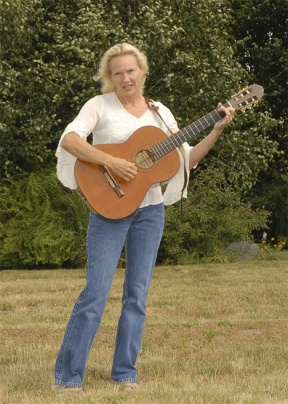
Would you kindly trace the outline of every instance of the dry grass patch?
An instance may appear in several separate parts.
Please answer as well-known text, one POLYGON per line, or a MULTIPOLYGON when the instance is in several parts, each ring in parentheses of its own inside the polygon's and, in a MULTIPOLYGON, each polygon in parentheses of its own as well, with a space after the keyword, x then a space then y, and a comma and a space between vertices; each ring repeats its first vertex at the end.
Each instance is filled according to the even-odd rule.
POLYGON ((52 391, 54 362, 72 306, 85 283, 85 270, 1 271, 0 313, 1 317, 1 361, 0 402, 4 404, 90 403, 203 404, 245 403, 273 404, 288 403, 288 329, 287 325, 288 303, 287 281, 288 269, 287 261, 263 261, 262 262, 196 265, 185 267, 159 267, 155 270, 148 303, 147 319, 142 349, 138 363, 138 374, 141 384, 139 390, 130 394, 119 391, 110 382, 110 373, 117 322, 120 310, 123 274, 123 269, 118 269, 101 326, 90 354, 83 395, 60 395, 52 391))

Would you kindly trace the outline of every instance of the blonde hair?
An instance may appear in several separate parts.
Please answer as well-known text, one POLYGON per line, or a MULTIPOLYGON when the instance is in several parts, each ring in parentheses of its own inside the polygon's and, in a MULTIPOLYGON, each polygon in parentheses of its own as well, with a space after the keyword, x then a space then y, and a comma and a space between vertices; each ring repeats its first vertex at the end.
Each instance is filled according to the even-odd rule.
POLYGON ((122 43, 115 45, 106 51, 102 58, 100 62, 98 73, 92 78, 96 81, 101 81, 101 93, 105 94, 113 92, 115 88, 111 78, 111 70, 110 63, 113 58, 122 55, 132 55, 136 58, 139 68, 143 71, 142 86, 141 90, 143 91, 147 73, 149 69, 146 55, 134 46, 127 43, 122 43))

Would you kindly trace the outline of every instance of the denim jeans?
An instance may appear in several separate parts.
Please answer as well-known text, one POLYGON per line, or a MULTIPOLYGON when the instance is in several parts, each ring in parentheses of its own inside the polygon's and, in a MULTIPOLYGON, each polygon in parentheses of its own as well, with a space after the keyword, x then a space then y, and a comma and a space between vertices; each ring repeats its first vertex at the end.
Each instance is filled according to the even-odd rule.
POLYGON ((137 382, 135 366, 141 343, 146 314, 146 301, 164 226, 164 208, 162 203, 138 209, 133 215, 122 219, 113 220, 107 219, 97 214, 90 214, 90 221, 87 234, 87 263, 86 286, 79 296, 73 309, 55 365, 55 384, 75 386, 82 386, 88 355, 93 341, 99 326, 124 243, 126 254, 126 266, 122 302, 122 311, 119 319, 111 377, 113 381, 118 382, 130 381, 137 382))

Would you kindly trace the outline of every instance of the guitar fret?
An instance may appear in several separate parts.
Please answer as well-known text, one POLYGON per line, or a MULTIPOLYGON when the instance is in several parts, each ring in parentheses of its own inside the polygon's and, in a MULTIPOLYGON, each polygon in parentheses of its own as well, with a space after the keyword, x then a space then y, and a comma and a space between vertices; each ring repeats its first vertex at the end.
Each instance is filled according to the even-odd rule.
POLYGON ((165 145, 164 143, 160 142, 157 147, 157 148, 159 151, 158 155, 162 156, 168 153, 169 151, 170 150, 166 150, 165 145))
POLYGON ((153 146, 150 149, 151 153, 154 157, 154 159, 155 161, 161 158, 162 157, 162 153, 161 155, 160 150, 158 152, 159 146, 159 144, 157 144, 153 146))
POLYGON ((209 119, 208 121, 209 117, 207 119, 204 115, 203 119, 206 121, 206 125, 207 123, 210 127, 209 119))
POLYGON ((168 153, 174 149, 175 147, 166 140, 168 139, 165 139, 159 143, 158 146, 159 151, 161 155, 162 156, 168 153))
POLYGON ((202 124, 201 119, 200 119, 196 122, 200 122, 199 123, 205 131, 206 127, 206 126, 202 124))
POLYGON ((175 134, 175 137, 177 137, 177 147, 184 143, 186 139, 187 138, 183 135, 185 134, 181 132, 183 131, 179 131, 179 132, 175 134))
POLYGON ((176 147, 177 149, 177 145, 179 144, 175 143, 176 138, 174 137, 172 138, 170 140, 170 138, 165 141, 165 145, 167 142, 167 145, 166 146, 169 151, 171 151, 175 149, 176 147))

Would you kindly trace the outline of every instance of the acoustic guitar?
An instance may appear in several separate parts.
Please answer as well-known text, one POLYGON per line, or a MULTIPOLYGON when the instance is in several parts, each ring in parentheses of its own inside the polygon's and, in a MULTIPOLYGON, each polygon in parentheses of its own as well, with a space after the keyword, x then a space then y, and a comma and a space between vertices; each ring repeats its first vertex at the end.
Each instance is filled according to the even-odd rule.
MULTIPOLYGON (((225 116, 223 112, 216 109, 170 136, 166 135, 161 129, 153 126, 144 126, 135 131, 126 142, 118 144, 101 144, 93 146, 100 150, 113 156, 122 158, 132 162, 137 166, 137 175, 131 180, 127 182, 109 171, 107 167, 83 161, 77 159, 75 165, 75 175, 79 192, 92 211, 96 211, 101 215, 110 219, 120 219, 128 216, 137 210, 150 186, 156 183, 164 182, 172 178, 178 171, 180 163, 177 147, 207 129, 225 116)), ((237 111, 244 111, 258 103, 264 92, 261 86, 253 84, 233 96, 224 106, 231 106, 237 111)))

